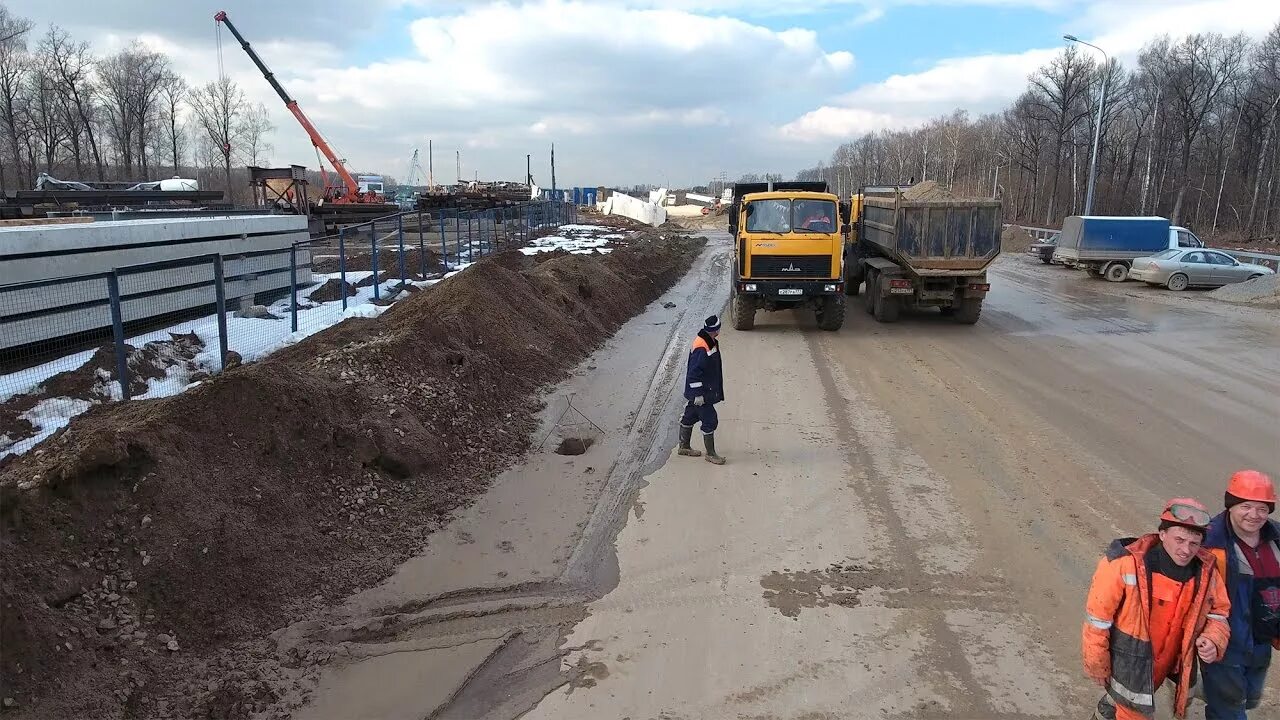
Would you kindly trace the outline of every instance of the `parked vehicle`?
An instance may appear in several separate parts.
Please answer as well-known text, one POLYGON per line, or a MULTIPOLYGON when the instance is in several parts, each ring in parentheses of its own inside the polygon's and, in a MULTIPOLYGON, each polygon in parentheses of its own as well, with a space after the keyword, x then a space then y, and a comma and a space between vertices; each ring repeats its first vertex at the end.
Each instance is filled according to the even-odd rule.
POLYGON ((1103 277, 1112 282, 1124 282, 1135 259, 1153 255, 1164 250, 1179 248, 1204 248, 1205 244, 1188 229, 1170 224, 1168 219, 1157 217, 1127 217, 1071 216, 1065 219, 1053 257, 1053 261, 1086 270, 1092 277, 1103 277))
POLYGON ((1055 233, 1054 235, 1046 239, 1038 241, 1032 244, 1027 252, 1036 257, 1044 264, 1051 264, 1053 261, 1053 257, 1061 233, 1055 233))
POLYGON ((1171 290, 1180 291, 1192 287, 1217 287, 1228 284, 1246 281, 1260 276, 1274 274, 1275 271, 1265 266, 1241 262, 1221 251, 1177 248, 1163 251, 1154 255, 1135 259, 1128 277, 1154 286, 1161 285, 1171 290))
POLYGON ((938 307, 943 315, 954 317, 959 323, 972 324, 978 322, 983 301, 990 287, 985 270, 1000 255, 1002 206, 1000 200, 947 198, 910 200, 903 196, 901 186, 866 187, 850 201, 857 218, 857 228, 851 240, 845 264, 847 293, 856 294, 858 284, 866 280, 865 306, 878 322, 896 322, 902 307, 938 307))

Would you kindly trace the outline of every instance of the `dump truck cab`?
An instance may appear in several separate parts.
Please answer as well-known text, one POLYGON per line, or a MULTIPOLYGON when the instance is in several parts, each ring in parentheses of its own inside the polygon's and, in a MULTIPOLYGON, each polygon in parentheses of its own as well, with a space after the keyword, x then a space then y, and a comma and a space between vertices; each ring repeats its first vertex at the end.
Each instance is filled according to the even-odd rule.
POLYGON ((732 315, 735 329, 748 330, 754 328, 755 312, 808 307, 816 312, 821 329, 839 330, 844 320, 843 265, 844 237, 847 227, 839 199, 820 182, 789 183, 737 184, 730 212, 730 229, 735 245, 732 315))

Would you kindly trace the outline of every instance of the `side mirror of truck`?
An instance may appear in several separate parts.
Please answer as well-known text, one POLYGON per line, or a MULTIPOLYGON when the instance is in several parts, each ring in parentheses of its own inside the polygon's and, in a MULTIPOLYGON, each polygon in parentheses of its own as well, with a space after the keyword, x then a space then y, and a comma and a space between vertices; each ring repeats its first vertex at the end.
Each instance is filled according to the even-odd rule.
POLYGON ((847 223, 842 224, 840 229, 841 233, 846 235, 850 233, 850 225, 851 224, 847 223))

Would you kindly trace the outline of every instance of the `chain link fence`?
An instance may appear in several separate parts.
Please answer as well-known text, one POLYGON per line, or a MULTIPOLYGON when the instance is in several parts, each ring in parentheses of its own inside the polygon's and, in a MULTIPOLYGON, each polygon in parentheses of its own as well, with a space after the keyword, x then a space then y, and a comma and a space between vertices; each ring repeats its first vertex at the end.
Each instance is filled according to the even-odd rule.
POLYGON ((307 240, 287 248, 242 255, 207 255, 118 268, 106 273, 0 285, 0 457, 22 453, 61 429, 75 416, 100 403, 172 396, 229 367, 258 359, 350 317, 375 317, 391 305, 492 254, 526 245, 540 229, 574 221, 577 212, 570 204, 536 201, 508 207, 471 210, 410 211, 342 229, 336 236, 307 240))

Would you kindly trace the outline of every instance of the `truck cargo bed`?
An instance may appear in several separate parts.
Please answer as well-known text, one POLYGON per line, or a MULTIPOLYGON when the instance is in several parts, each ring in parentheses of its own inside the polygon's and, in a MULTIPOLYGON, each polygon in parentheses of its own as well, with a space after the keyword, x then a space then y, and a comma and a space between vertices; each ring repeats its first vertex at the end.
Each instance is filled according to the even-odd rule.
POLYGON ((868 195, 863 200, 861 228, 858 240, 866 249, 892 260, 922 275, 981 271, 999 255, 1001 240, 1001 203, 997 200, 948 199, 944 200, 911 200, 868 195))

